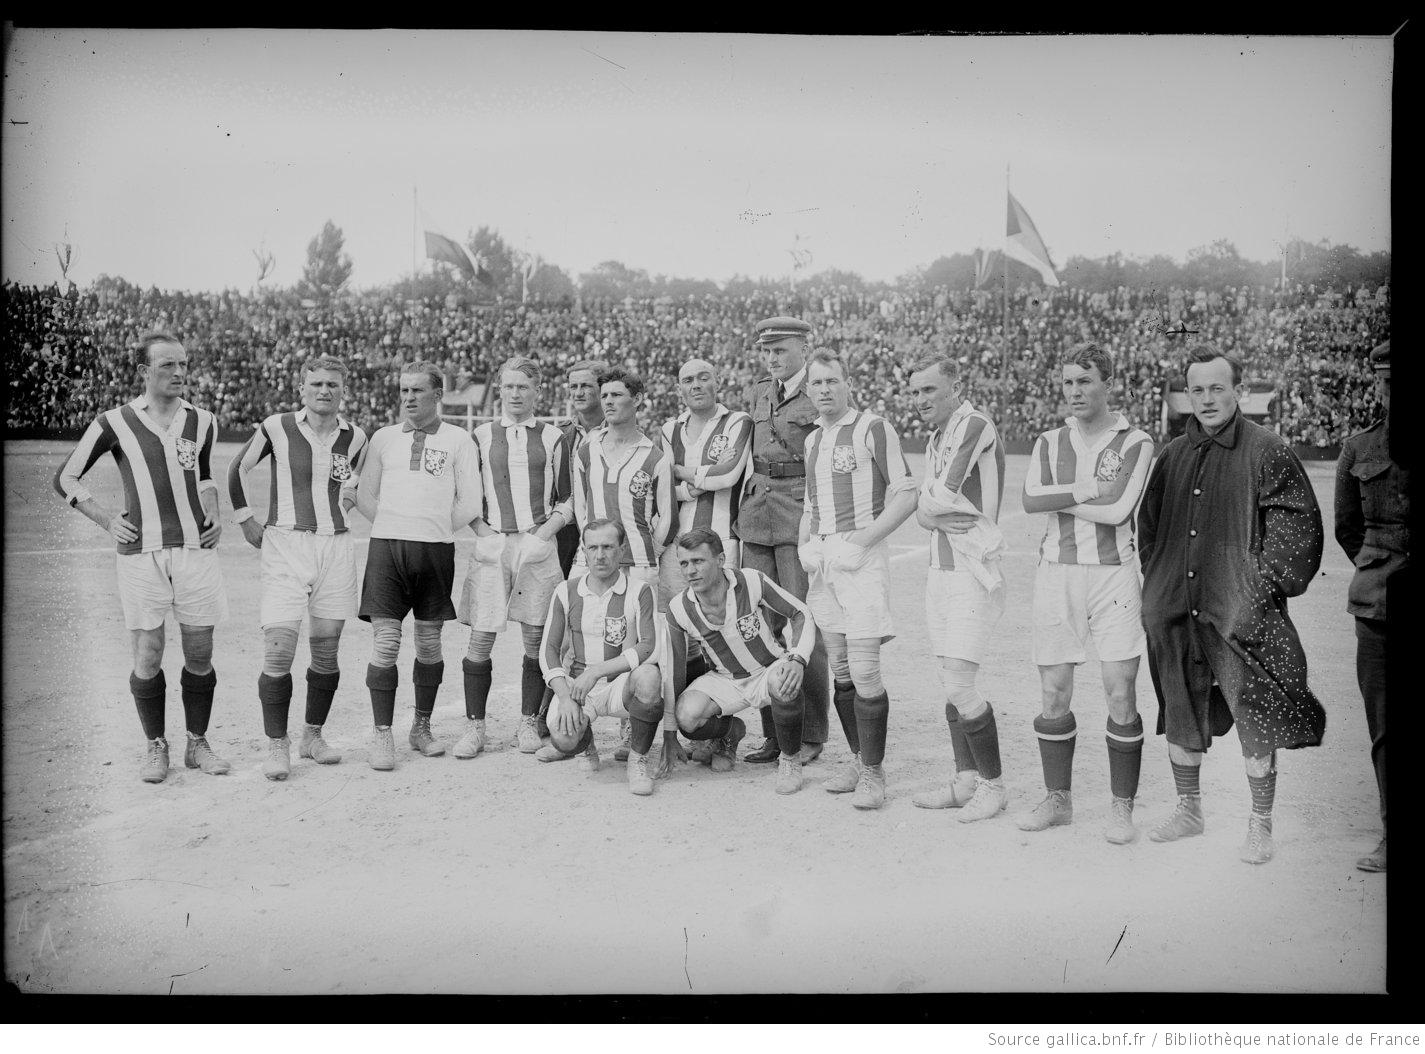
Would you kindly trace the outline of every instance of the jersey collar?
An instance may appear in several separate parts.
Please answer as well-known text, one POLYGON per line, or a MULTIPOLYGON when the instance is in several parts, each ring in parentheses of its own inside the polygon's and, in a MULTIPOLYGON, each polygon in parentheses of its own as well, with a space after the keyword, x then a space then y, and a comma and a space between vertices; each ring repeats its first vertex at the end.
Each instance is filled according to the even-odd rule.
MULTIPOLYGON (((620 569, 615 578, 614 582, 607 592, 618 594, 624 594, 628 587, 628 579, 626 571, 620 569)), ((589 588, 588 583, 589 574, 585 573, 578 581, 577 589, 582 597, 589 598, 605 595, 595 593, 589 588)))

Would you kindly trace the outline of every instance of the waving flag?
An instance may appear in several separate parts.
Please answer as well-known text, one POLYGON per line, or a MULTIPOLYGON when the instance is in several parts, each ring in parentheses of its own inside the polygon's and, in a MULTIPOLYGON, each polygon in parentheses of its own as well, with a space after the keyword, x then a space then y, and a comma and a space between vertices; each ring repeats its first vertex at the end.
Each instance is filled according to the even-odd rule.
POLYGON ((1047 249, 1034 224, 1020 203, 1009 193, 1005 253, 1009 256, 1022 262, 1036 270, 1047 286, 1056 287, 1060 285, 1047 249))
POLYGON ((974 288, 979 289, 986 285, 992 277, 992 265, 996 255, 995 250, 987 251, 977 248, 975 258, 975 273, 974 288))
POLYGON ((480 257, 471 253, 466 246, 455 240, 428 230, 424 232, 428 258, 452 264, 461 270, 467 277, 476 279, 487 285, 492 284, 493 278, 480 257))

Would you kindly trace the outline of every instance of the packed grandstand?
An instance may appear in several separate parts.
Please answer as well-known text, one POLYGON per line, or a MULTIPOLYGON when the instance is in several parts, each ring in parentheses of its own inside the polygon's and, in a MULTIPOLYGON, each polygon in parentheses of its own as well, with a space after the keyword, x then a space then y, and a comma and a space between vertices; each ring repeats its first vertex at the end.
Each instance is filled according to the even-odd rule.
MULTIPOLYGON (((99 412, 132 397, 136 383, 130 348, 139 334, 159 329, 180 337, 191 355, 189 399, 217 413, 220 429, 235 434, 293 399, 298 367, 309 355, 338 354, 353 367, 345 411, 368 430, 394 419, 398 363, 419 357, 438 362, 453 380, 462 369, 482 378, 512 354, 534 357, 554 376, 577 359, 595 357, 622 362, 647 376, 650 405, 644 420, 656 423, 679 412, 675 380, 678 365, 696 355, 724 367, 723 401, 737 406, 761 370, 750 336, 754 321, 772 315, 797 315, 814 325, 816 342, 849 358, 861 403, 888 417, 907 438, 925 433, 905 391, 908 364, 928 351, 946 350, 967 368, 969 398, 999 414, 1007 440, 1026 442, 1063 418, 1053 365, 1059 352, 1077 340, 1096 339, 1112 350, 1118 363, 1115 402, 1132 419, 1156 434, 1187 343, 1205 339, 1245 360, 1248 380, 1275 390, 1270 419, 1288 441, 1302 447, 1332 447, 1379 414, 1364 358, 1390 334, 1389 289, 1321 290, 1314 287, 1163 291, 1120 287, 1115 293, 1025 287, 1010 292, 1007 392, 1000 387, 1003 306, 997 292, 852 293, 815 287, 726 295, 464 306, 439 299, 406 301, 385 293, 349 294, 321 305, 288 291, 200 293, 161 291, 112 280, 84 289, 3 284, 9 393, 6 427, 12 432, 76 432, 99 412)), ((543 411, 564 412, 562 387, 543 411)))

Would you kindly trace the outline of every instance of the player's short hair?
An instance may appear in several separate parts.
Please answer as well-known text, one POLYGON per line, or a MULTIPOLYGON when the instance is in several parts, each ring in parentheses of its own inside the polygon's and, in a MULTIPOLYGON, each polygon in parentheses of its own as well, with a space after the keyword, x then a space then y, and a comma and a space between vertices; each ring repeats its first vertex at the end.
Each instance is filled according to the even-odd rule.
POLYGON ((829 348, 822 347, 813 350, 807 358, 806 367, 809 371, 812 364, 818 363, 825 366, 834 365, 839 368, 843 380, 849 380, 849 372, 846 361, 829 348))
POLYGON ((592 373, 596 380, 601 374, 609 369, 609 365, 605 360, 597 359, 584 359, 574 362, 566 371, 566 377, 576 372, 586 371, 592 373))
POLYGON ((709 528, 702 528, 694 528, 680 535, 676 543, 679 548, 690 552, 704 545, 708 546, 714 556, 724 553, 725 549, 723 541, 717 532, 709 528))
POLYGON ((1207 363, 1219 358, 1225 360, 1231 367, 1233 386, 1241 385, 1244 370, 1243 363, 1238 357, 1223 352, 1212 344, 1203 342, 1194 345, 1187 350, 1183 372, 1185 378, 1189 367, 1194 364, 1207 363))
POLYGON ((512 356, 501 365, 500 370, 501 383, 505 371, 513 371, 523 373, 537 386, 542 384, 542 376, 540 366, 535 360, 524 356, 512 356))
POLYGON ((590 531, 607 527, 614 527, 619 545, 624 545, 627 541, 627 531, 621 521, 609 518, 598 518, 588 522, 581 533, 581 544, 590 531))
POLYGON ((600 373, 596 378, 601 389, 606 383, 623 383, 631 396, 637 397, 643 394, 645 390, 645 383, 640 375, 622 366, 613 366, 600 373))
POLYGON ((430 379, 434 389, 443 391, 445 386, 443 371, 435 364, 427 360, 418 360, 405 363, 400 368, 400 375, 409 375, 424 374, 430 379))
POLYGON ((157 331, 144 334, 139 337, 134 350, 134 362, 136 367, 151 365, 150 355, 152 347, 159 344, 169 343, 182 346, 182 342, 170 333, 161 331, 157 331))
POLYGON ((910 364, 909 375, 936 369, 945 377, 952 381, 960 380, 960 368, 958 363, 946 354, 932 353, 923 356, 910 364))
POLYGON ((1111 352, 1095 341, 1086 341, 1075 344, 1066 351, 1061 358, 1060 366, 1075 365, 1085 369, 1092 367, 1097 368, 1101 380, 1108 382, 1112 380, 1114 371, 1114 360, 1111 352))
POLYGON ((313 372, 321 370, 333 372, 341 375, 344 384, 349 376, 349 369, 346 363, 342 360, 333 356, 324 355, 311 358, 304 364, 302 372, 303 377, 313 372))

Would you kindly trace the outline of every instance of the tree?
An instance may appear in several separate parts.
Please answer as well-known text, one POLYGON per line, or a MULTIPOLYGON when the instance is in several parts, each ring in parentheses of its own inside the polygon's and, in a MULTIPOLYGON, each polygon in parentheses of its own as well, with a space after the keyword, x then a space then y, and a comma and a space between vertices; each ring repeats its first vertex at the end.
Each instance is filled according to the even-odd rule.
POLYGON ((626 297, 648 295, 650 284, 646 271, 633 269, 618 261, 608 260, 597 264, 592 271, 582 274, 579 279, 579 292, 584 299, 622 299, 626 297))
POLYGON ((256 249, 252 250, 253 254, 258 266, 258 273, 256 281, 259 286, 272 271, 275 265, 275 257, 264 242, 256 249))
POLYGON ((521 296, 521 278, 517 251, 505 241, 497 231, 482 225, 468 238, 467 244, 486 274, 482 281, 493 293, 497 299, 509 299, 518 302, 521 296))
POLYGON ((555 265, 540 261, 529 281, 529 295, 531 300, 547 303, 551 303, 573 298, 576 292, 574 282, 563 269, 555 265))
POLYGON ((343 250, 344 238, 342 230, 328 219, 317 237, 308 244, 308 259, 297 287, 298 294, 320 301, 329 300, 341 293, 349 281, 353 266, 351 259, 343 250))

